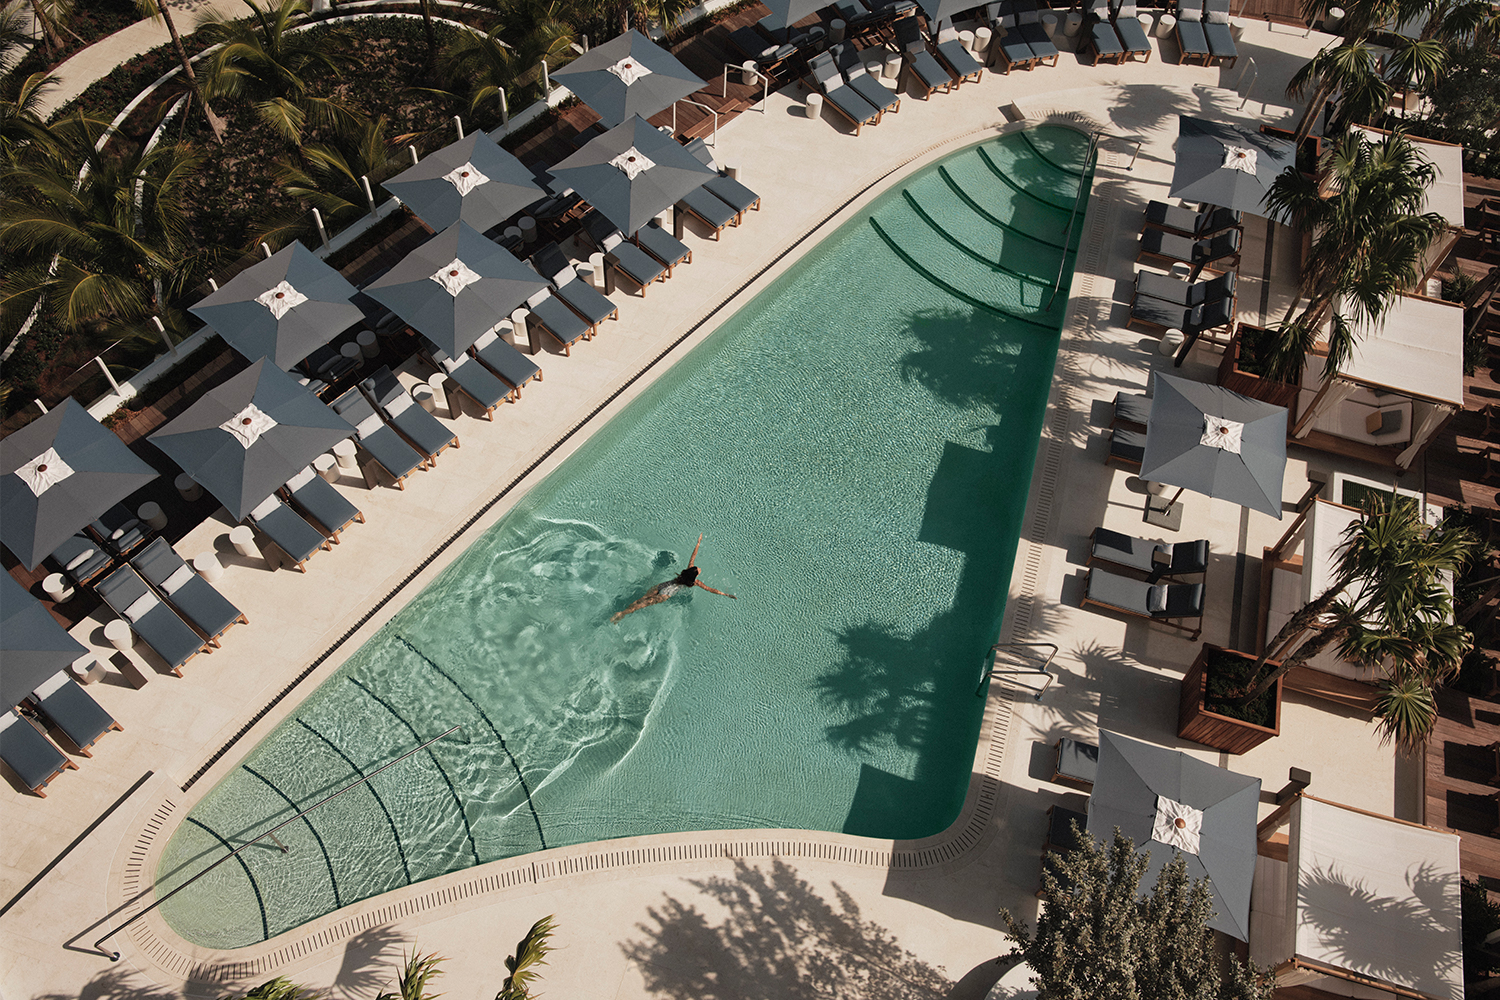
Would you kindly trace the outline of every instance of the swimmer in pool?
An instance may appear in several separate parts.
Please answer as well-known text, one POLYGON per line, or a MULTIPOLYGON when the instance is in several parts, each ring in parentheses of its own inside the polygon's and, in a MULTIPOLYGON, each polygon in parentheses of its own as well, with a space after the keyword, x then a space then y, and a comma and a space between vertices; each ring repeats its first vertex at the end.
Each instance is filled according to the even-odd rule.
POLYGON ((721 596, 736 599, 735 595, 726 593, 710 587, 698 580, 700 571, 694 564, 703 536, 700 534, 687 567, 672 580, 655 585, 644 595, 624 610, 612 616, 611 622, 618 622, 621 618, 642 608, 664 602, 683 590, 695 586, 721 596))

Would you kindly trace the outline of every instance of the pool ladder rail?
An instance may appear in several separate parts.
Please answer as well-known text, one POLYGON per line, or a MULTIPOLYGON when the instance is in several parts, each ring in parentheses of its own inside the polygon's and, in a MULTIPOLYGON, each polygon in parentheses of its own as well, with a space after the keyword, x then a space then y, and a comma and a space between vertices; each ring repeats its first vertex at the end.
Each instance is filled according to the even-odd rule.
POLYGON ((985 658, 981 676, 975 692, 976 697, 983 695, 991 678, 998 675, 1041 675, 1044 679, 1041 688, 1034 693, 1034 700, 1040 701, 1053 680, 1053 676, 1048 669, 1059 650, 1057 644, 1049 642, 1002 642, 992 646, 985 658), (1039 665, 1008 667, 999 670, 999 655, 1002 650, 1008 651, 1033 648, 1034 647, 1051 649, 1039 665))

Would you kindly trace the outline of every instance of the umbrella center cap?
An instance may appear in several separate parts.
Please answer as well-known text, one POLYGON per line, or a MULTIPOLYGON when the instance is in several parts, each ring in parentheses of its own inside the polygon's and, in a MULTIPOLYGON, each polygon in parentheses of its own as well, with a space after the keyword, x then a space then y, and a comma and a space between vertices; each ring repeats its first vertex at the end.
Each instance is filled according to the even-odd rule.
POLYGON ((240 422, 243 426, 248 426, 253 423, 253 419, 247 416, 242 418, 240 422))
POLYGON ((275 292, 275 298, 280 299, 285 298, 285 292, 275 292))
POLYGON ((470 176, 470 171, 460 171, 460 177, 466 178, 470 176))
POLYGON ((456 269, 452 269, 448 272, 450 276, 456 277, 461 273, 456 269))
POLYGON ((48 467, 45 463, 36 466, 36 470, 38 473, 47 471, 48 467))
POLYGON ((1173 825, 1178 829, 1183 829, 1187 827, 1187 822, 1183 817, 1178 817, 1173 821, 1173 825))

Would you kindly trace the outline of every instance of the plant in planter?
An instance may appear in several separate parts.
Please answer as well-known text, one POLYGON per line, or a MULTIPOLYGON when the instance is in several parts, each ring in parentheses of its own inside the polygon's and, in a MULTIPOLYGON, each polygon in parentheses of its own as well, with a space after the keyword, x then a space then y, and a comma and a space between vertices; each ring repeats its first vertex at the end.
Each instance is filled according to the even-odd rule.
POLYGON ((1289 618, 1242 679, 1223 693, 1219 706, 1232 711, 1254 705, 1283 676, 1331 646, 1346 659, 1382 670, 1380 701, 1376 709, 1382 737, 1408 752, 1423 744, 1435 718, 1432 688, 1457 671, 1472 642, 1467 630, 1453 622, 1453 600, 1443 578, 1462 569, 1477 548, 1471 533, 1455 522, 1426 527, 1415 505, 1395 503, 1383 496, 1372 495, 1363 516, 1348 527, 1330 586, 1289 618))

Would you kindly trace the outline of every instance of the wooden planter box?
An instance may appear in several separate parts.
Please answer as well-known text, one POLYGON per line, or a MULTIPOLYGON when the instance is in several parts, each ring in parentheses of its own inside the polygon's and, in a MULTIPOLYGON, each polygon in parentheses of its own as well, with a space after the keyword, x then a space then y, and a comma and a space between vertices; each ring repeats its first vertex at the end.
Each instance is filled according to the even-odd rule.
POLYGON ((1178 737, 1232 754, 1243 754, 1279 734, 1282 699, 1282 677, 1274 684, 1274 726, 1268 728, 1208 711, 1203 707, 1207 689, 1206 666, 1209 654, 1222 652, 1254 661, 1254 656, 1205 643, 1181 684, 1178 737))
POLYGON ((1218 385, 1243 395, 1287 408, 1289 427, 1295 419, 1298 405, 1300 387, 1296 385, 1270 380, 1243 370, 1239 366, 1243 334, 1246 329, 1259 330, 1264 328, 1240 324, 1226 349, 1219 366, 1216 380, 1218 385))

